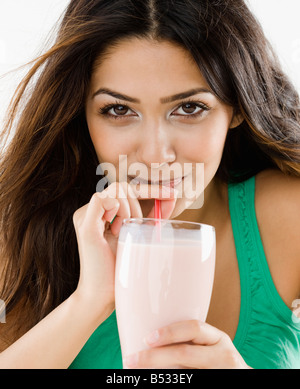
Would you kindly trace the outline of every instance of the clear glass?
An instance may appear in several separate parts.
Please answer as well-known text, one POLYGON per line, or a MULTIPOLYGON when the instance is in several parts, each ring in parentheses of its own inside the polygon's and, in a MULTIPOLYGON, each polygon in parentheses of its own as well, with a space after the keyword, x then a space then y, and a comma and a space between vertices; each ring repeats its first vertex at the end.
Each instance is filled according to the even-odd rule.
POLYGON ((127 356, 147 348, 144 338, 153 331, 163 326, 179 321, 195 319, 205 321, 209 307, 214 279, 216 246, 215 231, 214 227, 202 224, 182 221, 153 219, 147 218, 132 218, 124 220, 120 231, 117 250, 115 284, 116 314, 123 358, 127 356))

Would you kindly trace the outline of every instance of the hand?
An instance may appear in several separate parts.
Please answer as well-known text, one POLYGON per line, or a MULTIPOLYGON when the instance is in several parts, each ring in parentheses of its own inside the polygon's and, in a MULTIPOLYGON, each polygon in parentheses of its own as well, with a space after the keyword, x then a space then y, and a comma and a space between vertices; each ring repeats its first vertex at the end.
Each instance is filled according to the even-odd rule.
MULTIPOLYGON (((118 236, 121 228, 123 219, 133 217, 139 218, 143 216, 139 201, 143 195, 147 199, 148 191, 147 187, 136 193, 135 188, 126 182, 122 183, 115 182, 100 193, 95 193, 92 197, 89 203, 77 210, 74 214, 73 219, 78 245, 80 260, 80 276, 78 286, 75 293, 85 300, 90 305, 92 310, 101 314, 105 310, 108 316, 113 311, 114 307, 114 292, 115 260, 118 236), (109 223, 114 219, 113 224, 109 223)), ((162 218, 168 219, 172 213, 176 200, 174 196, 171 192, 168 200, 165 195, 161 198, 162 218)), ((148 217, 154 217, 154 207, 147 216, 148 217)), ((150 191, 156 195, 160 199, 160 191, 150 191)))
POLYGON ((175 366, 180 368, 207 369, 245 369, 249 368, 239 353, 234 346, 230 338, 227 334, 208 324, 200 322, 196 320, 189 320, 175 323, 157 330, 150 334, 145 341, 151 348, 125 358, 124 363, 128 368, 169 368, 175 366))

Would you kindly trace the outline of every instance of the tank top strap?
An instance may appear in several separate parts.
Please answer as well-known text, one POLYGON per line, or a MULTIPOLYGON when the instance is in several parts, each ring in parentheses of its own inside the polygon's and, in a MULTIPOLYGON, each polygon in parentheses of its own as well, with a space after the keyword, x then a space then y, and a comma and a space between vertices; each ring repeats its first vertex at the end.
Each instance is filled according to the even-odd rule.
POLYGON ((234 344, 238 348, 242 345, 247 334, 247 330, 250 318, 252 301, 251 296, 251 281, 250 276, 253 270, 253 259, 256 255, 254 247, 254 241, 253 232, 249 224, 251 220, 251 206, 255 183, 253 176, 248 180, 243 182, 231 184, 228 185, 229 208, 234 239, 239 270, 241 295, 240 313, 238 326, 234 340, 234 344))

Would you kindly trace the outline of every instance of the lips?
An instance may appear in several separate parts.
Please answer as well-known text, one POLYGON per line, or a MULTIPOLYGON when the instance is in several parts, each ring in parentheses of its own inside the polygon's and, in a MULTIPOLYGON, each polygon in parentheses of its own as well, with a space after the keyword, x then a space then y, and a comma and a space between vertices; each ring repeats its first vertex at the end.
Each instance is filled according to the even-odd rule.
POLYGON ((162 181, 163 180, 156 181, 146 180, 142 178, 138 177, 133 177, 129 176, 130 182, 132 184, 152 185, 156 185, 173 188, 178 185, 183 181, 184 177, 180 177, 175 179, 170 180, 166 180, 162 181))

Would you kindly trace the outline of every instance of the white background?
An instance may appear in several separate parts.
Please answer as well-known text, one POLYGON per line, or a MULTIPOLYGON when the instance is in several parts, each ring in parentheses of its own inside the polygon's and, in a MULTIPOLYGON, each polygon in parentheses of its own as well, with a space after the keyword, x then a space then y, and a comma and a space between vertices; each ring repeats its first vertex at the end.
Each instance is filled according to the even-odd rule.
MULTIPOLYGON (((13 92, 21 78, 25 70, 11 71, 33 59, 43 52, 46 40, 50 31, 68 4, 70 0, 0 0, 0 77, 0 112, 0 125, 3 121, 3 116, 13 92)), ((246 0, 260 21, 267 36, 275 48, 284 69, 288 74, 300 93, 300 30, 299 26, 300 0, 246 0)))

